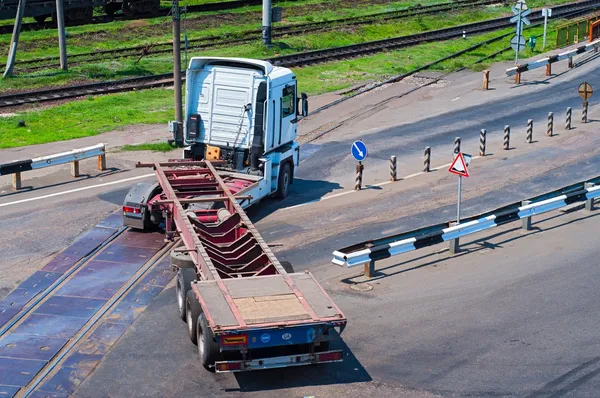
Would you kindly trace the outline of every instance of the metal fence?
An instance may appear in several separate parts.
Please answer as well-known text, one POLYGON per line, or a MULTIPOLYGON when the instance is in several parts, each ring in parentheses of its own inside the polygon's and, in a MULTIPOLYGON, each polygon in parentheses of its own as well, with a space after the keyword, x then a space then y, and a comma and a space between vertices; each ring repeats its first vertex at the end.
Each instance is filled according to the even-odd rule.
POLYGON ((576 20, 563 25, 558 26, 556 29, 556 46, 560 48, 569 45, 574 44, 587 39, 589 35, 589 28, 591 23, 600 20, 600 14, 596 14, 596 15, 576 20))

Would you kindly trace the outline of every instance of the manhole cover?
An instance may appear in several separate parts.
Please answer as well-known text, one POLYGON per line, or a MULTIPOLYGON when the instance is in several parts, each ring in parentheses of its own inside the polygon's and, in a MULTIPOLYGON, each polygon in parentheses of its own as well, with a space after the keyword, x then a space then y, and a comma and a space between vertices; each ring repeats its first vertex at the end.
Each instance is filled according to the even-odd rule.
POLYGON ((349 287, 353 290, 361 292, 364 292, 373 290, 373 286, 367 283, 356 283, 358 284, 353 284, 349 287))

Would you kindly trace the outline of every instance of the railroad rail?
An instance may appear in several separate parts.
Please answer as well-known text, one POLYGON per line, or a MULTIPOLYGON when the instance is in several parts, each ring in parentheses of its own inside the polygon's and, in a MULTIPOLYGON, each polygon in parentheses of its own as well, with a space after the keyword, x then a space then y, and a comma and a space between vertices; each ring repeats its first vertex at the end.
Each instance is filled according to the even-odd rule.
MULTIPOLYGON (((218 2, 186 6, 187 12, 201 12, 222 11, 229 10, 251 6, 261 5, 263 0, 234 0, 230 1, 218 2)), ((171 10, 170 6, 169 8, 161 8, 158 13, 151 15, 138 15, 129 17, 124 15, 110 16, 108 15, 104 16, 94 17, 91 24, 99 24, 125 20, 135 20, 168 16, 171 10)), ((39 23, 35 22, 22 24, 22 31, 33 31, 49 29, 53 29, 57 26, 52 23, 39 23)), ((0 28, 0 34, 10 34, 13 29, 13 25, 2 25, 0 28)), ((284 0, 287 1, 295 2, 300 0, 284 0)), ((82 26, 87 24, 78 24, 82 26)))
POLYGON ((7 364, 0 373, 0 394, 5 393, 26 397, 35 393, 40 395, 58 393, 69 395, 77 384, 91 372, 90 363, 99 360, 97 353, 103 352, 116 340, 115 333, 124 333, 127 327, 144 308, 139 303, 148 303, 173 277, 167 254, 176 243, 166 244, 161 233, 141 234, 121 226, 120 215, 110 216, 108 224, 101 223, 48 263, 42 270, 38 271, 0 302, 0 307, 10 309, 0 315, 0 362, 7 364))
MULTIPOLYGON (((413 7, 405 9, 371 14, 361 16, 337 19, 336 20, 278 26, 273 28, 273 35, 281 36, 329 31, 344 26, 361 26, 420 15, 425 15, 471 7, 496 4, 498 0, 458 0, 456 1, 424 6, 413 7)), ((172 52, 172 41, 141 46, 135 46, 109 50, 69 55, 70 65, 74 65, 101 60, 110 57, 111 59, 120 58, 141 57, 172 52)), ((241 32, 237 35, 224 35, 212 36, 188 40, 188 50, 213 48, 227 45, 244 43, 256 40, 261 38, 261 30, 256 29, 241 32)), ((29 71, 58 67, 59 57, 45 57, 29 60, 19 61, 16 65, 34 65, 20 70, 29 71), (50 60, 53 64, 36 65, 50 60)), ((185 46, 180 49, 185 50, 185 46)))
MULTIPOLYGON (((312 51, 267 59, 272 63, 282 66, 304 66, 337 60, 348 59, 394 49, 403 48, 437 40, 444 40, 461 37, 464 31, 470 34, 492 31, 513 26, 508 17, 499 18, 406 36, 363 43, 348 46, 312 51)), ((34 103, 92 95, 137 90, 149 88, 169 86, 173 84, 172 73, 149 76, 58 88, 48 90, 0 96, 0 107, 12 107, 30 103, 34 103)), ((566 4, 554 7, 553 11, 556 16, 573 17, 586 13, 600 7, 600 0, 588 0, 582 2, 566 4)), ((530 19, 535 22, 543 19, 540 11, 535 11, 530 19)))

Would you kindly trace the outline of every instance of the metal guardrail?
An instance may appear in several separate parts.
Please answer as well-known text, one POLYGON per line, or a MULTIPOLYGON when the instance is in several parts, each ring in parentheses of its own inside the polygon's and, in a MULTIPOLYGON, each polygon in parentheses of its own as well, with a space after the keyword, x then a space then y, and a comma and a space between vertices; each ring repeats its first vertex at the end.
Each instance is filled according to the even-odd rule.
POLYGON ((585 210, 592 211, 594 200, 600 196, 600 176, 585 182, 582 182, 527 200, 509 205, 483 214, 468 218, 461 224, 449 226, 453 223, 445 223, 431 226, 392 236, 364 242, 334 251, 332 263, 343 266, 352 267, 363 264, 365 271, 365 276, 369 277, 373 276, 376 261, 384 259, 400 254, 448 241, 457 248, 459 238, 519 220, 523 220, 523 228, 527 230, 531 229, 531 217, 567 206, 576 203, 585 201, 585 210))
POLYGON ((572 64, 572 58, 576 55, 585 53, 592 50, 597 51, 600 46, 600 39, 599 39, 571 50, 551 56, 540 59, 530 63, 510 68, 505 71, 507 76, 519 75, 524 72, 544 66, 550 65, 561 60, 570 59, 570 63, 572 64))
POLYGON ((21 173, 28 171, 62 164, 71 163, 71 175, 74 177, 79 177, 79 161, 83 159, 94 157, 98 157, 98 170, 102 171, 106 170, 106 155, 105 144, 101 143, 96 145, 84 148, 76 149, 61 153, 2 164, 0 164, 0 175, 6 175, 13 174, 13 189, 18 190, 22 188, 22 184, 21 173))

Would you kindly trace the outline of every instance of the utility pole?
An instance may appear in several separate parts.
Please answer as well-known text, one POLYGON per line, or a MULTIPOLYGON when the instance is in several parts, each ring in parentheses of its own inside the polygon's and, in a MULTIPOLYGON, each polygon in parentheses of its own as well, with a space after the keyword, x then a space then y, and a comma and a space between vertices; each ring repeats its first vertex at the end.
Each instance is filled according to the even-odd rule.
POLYGON ((66 42, 65 34, 64 17, 63 0, 56 0, 56 10, 58 34, 59 41, 60 61, 60 66, 63 71, 68 71, 67 59, 66 42))
POLYGON ((262 43, 267 46, 271 45, 272 30, 271 23, 272 14, 271 16, 271 0, 263 0, 262 27, 262 43))
POLYGON ((175 115, 177 126, 177 131, 175 135, 175 141, 178 146, 183 146, 183 122, 182 99, 182 87, 181 64, 181 55, 180 50, 181 46, 180 41, 180 17, 179 0, 172 0, 172 13, 173 35, 173 67, 174 89, 175 115))
POLYGON ((11 76, 12 74, 16 58, 17 47, 24 13, 26 0, 19 0, 14 26, 13 32, 11 40, 11 44, 6 67, 3 77, 11 76))

